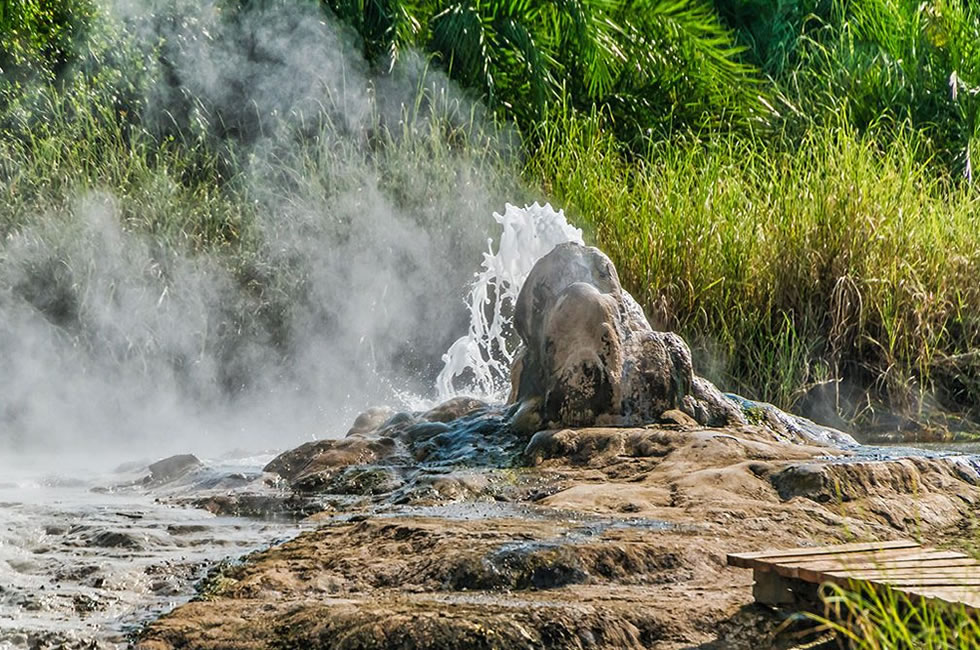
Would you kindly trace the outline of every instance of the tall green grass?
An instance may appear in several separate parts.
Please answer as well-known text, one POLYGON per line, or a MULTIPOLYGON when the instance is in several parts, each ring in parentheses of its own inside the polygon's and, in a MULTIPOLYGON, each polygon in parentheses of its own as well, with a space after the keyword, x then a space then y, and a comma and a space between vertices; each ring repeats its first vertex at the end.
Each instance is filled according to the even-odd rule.
POLYGON ((891 135, 902 138, 901 130, 908 123, 921 132, 921 158, 934 157, 940 168, 971 176, 970 154, 978 127, 980 72, 980 14, 974 4, 948 0, 917 3, 892 0, 863 0, 859 2, 833 1, 821 13, 810 16, 793 52, 794 65, 784 72, 780 82, 799 109, 817 122, 825 122, 845 110, 851 124, 860 130, 877 129, 880 136, 885 134, 882 124, 892 123, 891 135))
POLYGON ((52 215, 72 213, 77 197, 96 191, 110 191, 118 201, 124 226, 131 231, 144 232, 170 244, 196 251, 230 247, 237 250, 243 241, 254 206, 222 178, 216 155, 199 145, 188 146, 171 141, 161 142, 142 129, 131 126, 102 87, 80 81, 69 88, 47 85, 34 89, 30 112, 13 105, 0 115, 7 125, 0 138, 0 239, 52 215))
POLYGON ((832 632, 844 647, 860 650, 887 650, 899 648, 914 650, 971 650, 980 646, 980 620, 963 606, 932 600, 914 599, 902 593, 889 589, 873 588, 869 586, 849 588, 837 585, 826 585, 821 596, 826 608, 822 615, 810 615, 821 627, 832 632))
POLYGON ((830 393, 851 416, 873 422, 876 408, 886 404, 921 417, 937 405, 968 410, 980 402, 980 286, 974 281, 980 271, 978 193, 934 172, 919 157, 920 132, 906 125, 892 141, 881 146, 872 135, 858 133, 844 118, 833 126, 813 127, 795 144, 769 136, 652 143, 644 159, 626 158, 595 116, 583 119, 567 113, 554 116, 541 130, 541 146, 530 158, 526 170, 590 229, 596 243, 612 257, 624 282, 659 326, 679 331, 693 343, 702 368, 725 387, 793 408, 818 385, 844 389, 830 393))

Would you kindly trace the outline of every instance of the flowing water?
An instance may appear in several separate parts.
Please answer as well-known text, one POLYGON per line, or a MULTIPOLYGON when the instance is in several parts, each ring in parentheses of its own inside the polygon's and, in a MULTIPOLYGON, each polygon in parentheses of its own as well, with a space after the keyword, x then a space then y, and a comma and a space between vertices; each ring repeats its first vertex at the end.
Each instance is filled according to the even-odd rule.
POLYGON ((178 480, 155 486, 140 484, 146 468, 97 476, 13 477, 7 470, 0 492, 0 648, 111 648, 127 646, 127 636, 153 617, 194 596, 195 586, 212 566, 224 560, 235 561, 243 555, 297 533, 297 523, 215 516, 204 510, 171 505, 176 498, 239 490, 275 492, 261 481, 260 469, 268 457, 249 457, 207 463, 178 480))

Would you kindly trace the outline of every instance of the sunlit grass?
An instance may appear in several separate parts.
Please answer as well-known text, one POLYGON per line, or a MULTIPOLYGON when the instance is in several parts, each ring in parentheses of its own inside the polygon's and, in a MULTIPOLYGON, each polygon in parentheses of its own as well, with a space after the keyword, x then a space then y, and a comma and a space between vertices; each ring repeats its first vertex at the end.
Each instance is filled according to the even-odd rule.
POLYGON ((835 585, 824 585, 821 599, 826 607, 824 613, 808 615, 823 628, 835 634, 845 647, 857 650, 887 650, 899 648, 914 650, 971 650, 980 646, 980 617, 962 605, 947 603, 934 599, 922 600, 888 588, 875 588, 866 584, 852 588, 835 585))
MULTIPOLYGON (((681 332, 697 347, 702 368, 725 386, 790 408, 813 386, 839 377, 872 391, 873 398, 920 415, 938 401, 950 407, 975 405, 980 397, 980 289, 974 279, 980 269, 978 193, 933 173, 917 154, 919 133, 911 129, 883 147, 872 136, 857 134, 843 119, 837 126, 814 128, 796 145, 776 136, 653 144, 645 160, 627 159, 600 127, 601 120, 559 115, 542 127, 542 145, 530 158, 526 173, 549 190, 593 234, 595 242, 612 257, 624 282, 659 326, 681 332)), ((854 415, 868 404, 849 404, 854 415)))

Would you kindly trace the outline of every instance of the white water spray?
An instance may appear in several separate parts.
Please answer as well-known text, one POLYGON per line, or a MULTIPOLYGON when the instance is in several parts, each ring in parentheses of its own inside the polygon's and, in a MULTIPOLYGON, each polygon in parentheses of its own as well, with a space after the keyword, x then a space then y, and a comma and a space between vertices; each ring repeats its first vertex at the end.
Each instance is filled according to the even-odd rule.
POLYGON ((521 208, 506 203, 504 214, 494 213, 493 217, 502 227, 498 248, 494 252, 492 240, 488 240, 488 250, 466 301, 470 314, 469 333, 456 341, 443 356, 444 367, 437 378, 436 385, 440 402, 463 393, 498 402, 506 398, 509 387, 509 374, 517 349, 512 327, 513 312, 521 287, 536 262, 559 244, 567 242, 583 244, 582 231, 568 224, 562 210, 555 211, 549 204, 535 204, 521 208))

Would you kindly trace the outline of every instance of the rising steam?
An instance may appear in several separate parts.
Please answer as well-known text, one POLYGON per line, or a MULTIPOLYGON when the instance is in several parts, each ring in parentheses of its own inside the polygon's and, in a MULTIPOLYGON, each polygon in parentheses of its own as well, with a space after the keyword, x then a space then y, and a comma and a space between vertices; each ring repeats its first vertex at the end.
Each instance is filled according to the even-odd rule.
MULTIPOLYGON (((496 129, 443 77, 408 55, 393 75, 375 77, 350 38, 315 9, 286 5, 227 18, 216 4, 173 0, 165 2, 116 2, 110 14, 147 54, 138 71, 145 104, 140 128, 161 137, 198 138, 201 145, 219 153, 250 215, 245 251, 199 253, 127 226, 120 205, 140 201, 116 195, 111 184, 76 183, 66 208, 41 209, 0 243, 0 457, 58 449, 62 454, 123 455, 219 450, 237 446, 283 447, 307 438, 342 434, 355 411, 405 391, 430 392, 444 351, 467 325, 463 297, 492 224, 487 216, 509 200, 525 196, 508 160, 510 137, 496 129)), ((162 173, 145 210, 154 211, 175 181, 162 173)))

